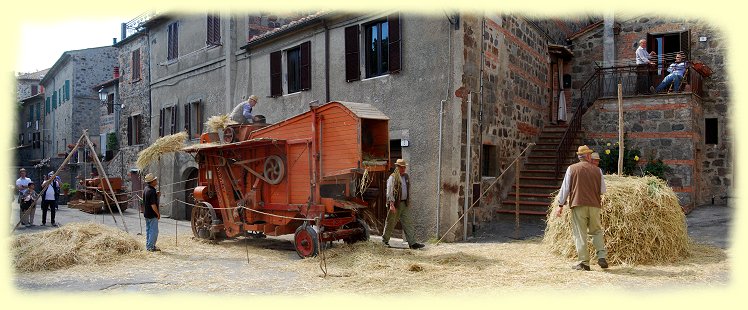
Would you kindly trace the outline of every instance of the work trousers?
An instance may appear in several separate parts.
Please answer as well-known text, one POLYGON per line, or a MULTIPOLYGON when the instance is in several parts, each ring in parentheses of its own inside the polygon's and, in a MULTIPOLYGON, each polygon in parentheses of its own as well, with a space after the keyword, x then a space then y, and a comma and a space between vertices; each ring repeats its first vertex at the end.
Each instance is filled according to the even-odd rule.
POLYGON ((146 224, 146 250, 150 250, 154 249, 157 241, 158 235, 158 218, 145 218, 146 224))
POLYGON ((601 225, 601 218, 600 216, 601 208, 584 206, 576 206, 571 209, 572 213, 572 224, 574 240, 579 262, 589 266, 589 252, 587 246, 587 236, 591 237, 593 245, 596 251, 597 258, 607 258, 607 251, 605 248, 603 232, 601 225))
POLYGON ((393 211, 388 208, 388 212, 386 218, 384 231, 382 237, 383 242, 388 242, 395 227, 399 220, 402 224, 402 228, 405 234, 407 241, 410 246, 416 243, 413 233, 412 228, 412 223, 410 220, 409 208, 406 203, 406 201, 401 201, 395 205, 397 210, 393 211))
POLYGON ((55 225, 55 216, 56 212, 57 204, 56 200, 42 200, 41 209, 42 207, 42 225, 46 224, 47 214, 48 209, 50 209, 51 213, 51 224, 55 225))

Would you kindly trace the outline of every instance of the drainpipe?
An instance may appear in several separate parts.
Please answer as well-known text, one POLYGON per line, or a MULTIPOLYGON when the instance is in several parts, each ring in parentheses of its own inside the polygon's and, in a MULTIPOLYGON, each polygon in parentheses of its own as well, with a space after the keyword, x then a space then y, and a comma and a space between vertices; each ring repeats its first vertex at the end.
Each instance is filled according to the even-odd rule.
POLYGON ((325 19, 323 17, 322 21, 325 32, 325 87, 325 103, 330 102, 330 94, 329 71, 329 29, 325 19))
POLYGON ((472 92, 468 92, 467 111, 467 135, 466 139, 467 143, 466 150, 466 175, 464 192, 463 218, 463 241, 467 241, 467 231, 468 217, 464 215, 466 214, 471 198, 470 200, 471 167, 472 137, 471 133, 472 129, 472 92))
MULTIPOLYGON (((447 63, 449 67, 445 99, 440 101, 439 122, 438 154, 437 165, 437 193, 436 216, 436 238, 440 238, 440 211, 442 191, 441 192, 442 156, 443 124, 444 105, 450 97, 452 70, 452 51, 451 47, 452 35, 451 37, 452 30, 448 28, 448 36, 447 63)), ((450 25, 453 25, 452 21, 448 19, 450 25)), ((456 20, 455 23, 459 23, 456 20)))
MULTIPOLYGON (((484 57, 485 49, 485 42, 484 38, 485 34, 485 10, 482 15, 481 43, 481 61, 479 81, 479 117, 478 121, 479 123, 479 137, 480 143, 482 146, 483 130, 482 132, 483 116, 484 98, 483 94, 484 84, 484 73, 485 61, 484 57)), ((478 157, 478 168, 479 178, 482 171, 482 157, 483 153, 482 150, 479 150, 478 157)), ((473 236, 475 236, 475 225, 476 221, 475 216, 475 211, 472 211, 472 222, 473 236)), ((472 183, 471 185, 471 193, 472 191, 472 183)))

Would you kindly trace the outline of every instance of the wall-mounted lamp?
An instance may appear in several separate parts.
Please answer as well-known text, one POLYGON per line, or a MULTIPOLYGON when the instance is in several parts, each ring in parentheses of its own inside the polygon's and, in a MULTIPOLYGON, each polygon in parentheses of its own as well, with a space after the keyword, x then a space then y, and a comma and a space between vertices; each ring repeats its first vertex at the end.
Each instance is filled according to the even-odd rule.
POLYGON ((108 98, 108 94, 104 91, 104 87, 102 86, 100 90, 98 91, 100 102, 101 100, 102 104, 106 103, 108 98))

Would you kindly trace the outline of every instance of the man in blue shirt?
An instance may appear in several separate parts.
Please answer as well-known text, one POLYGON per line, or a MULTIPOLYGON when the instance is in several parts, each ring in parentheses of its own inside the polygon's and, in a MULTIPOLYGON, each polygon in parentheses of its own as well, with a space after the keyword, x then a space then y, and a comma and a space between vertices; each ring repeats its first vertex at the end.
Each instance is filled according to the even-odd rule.
POLYGON ((251 95, 247 101, 243 101, 236 106, 232 111, 230 115, 231 119, 241 124, 246 124, 253 123, 253 116, 252 111, 257 102, 257 96, 251 95))
POLYGON ((672 82, 674 92, 679 92, 680 82, 685 73, 686 67, 686 63, 683 58, 684 58, 682 53, 677 53, 674 64, 673 62, 668 68, 667 71, 670 72, 657 87, 653 92, 660 92, 669 87, 672 82))

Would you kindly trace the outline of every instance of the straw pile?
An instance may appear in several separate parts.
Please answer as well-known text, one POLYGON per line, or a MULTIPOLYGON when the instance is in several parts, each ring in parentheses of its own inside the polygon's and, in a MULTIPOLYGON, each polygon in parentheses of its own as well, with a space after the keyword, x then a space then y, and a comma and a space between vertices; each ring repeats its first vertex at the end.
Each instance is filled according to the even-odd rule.
MULTIPOLYGON (((604 231, 605 245, 608 252, 608 262, 612 264, 633 264, 650 265, 676 262, 688 257, 691 244, 687 234, 685 216, 672 189, 663 181, 655 177, 621 177, 613 175, 605 175, 607 193, 603 195, 602 204, 601 221, 604 231)), ((571 220, 571 212, 565 207, 561 217, 557 217, 554 210, 558 207, 556 194, 547 219, 547 225, 543 242, 554 253, 570 258, 576 258, 576 252, 572 235, 571 220)), ((587 241, 591 259, 595 257, 594 250, 590 240, 587 241)))
POLYGON ((118 229, 95 223, 70 223, 52 231, 26 234, 15 236, 11 246, 13 254, 13 265, 17 271, 28 272, 47 270, 55 270, 78 264, 89 264, 114 261, 119 256, 136 251, 141 251, 144 247, 135 238, 118 229))
POLYGON ((234 124, 238 124, 237 122, 231 119, 229 113, 224 115, 218 115, 210 117, 205 123, 206 127, 210 129, 210 132, 217 132, 221 131, 230 125, 234 124))
POLYGON ((162 137, 158 139, 149 147, 139 152, 136 164, 138 168, 142 170, 151 163, 158 160, 158 159, 162 154, 175 152, 179 151, 183 148, 188 136, 186 132, 180 132, 178 133, 162 137))

